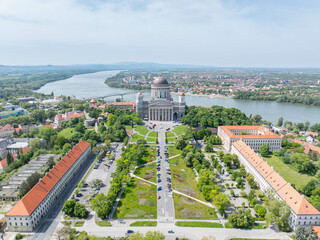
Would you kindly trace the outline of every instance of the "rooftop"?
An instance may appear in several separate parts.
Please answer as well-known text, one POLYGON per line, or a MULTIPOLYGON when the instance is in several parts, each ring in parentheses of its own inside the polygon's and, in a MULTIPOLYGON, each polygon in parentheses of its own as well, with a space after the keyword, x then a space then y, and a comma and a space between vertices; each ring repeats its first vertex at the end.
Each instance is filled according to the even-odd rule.
POLYGON ((32 213, 48 194, 55 185, 73 164, 90 145, 90 143, 84 141, 80 141, 64 158, 60 160, 58 164, 43 178, 8 212, 5 216, 28 216, 32 214, 32 213))
POLYGON ((282 200, 286 202, 291 209, 297 214, 320 214, 320 212, 314 207, 301 195, 287 182, 269 165, 256 153, 247 145, 241 140, 235 141, 233 145, 255 168, 263 177, 276 192, 280 196, 282 200))
POLYGON ((266 129, 262 126, 249 126, 246 125, 242 126, 218 126, 231 138, 254 138, 271 138, 280 139, 281 137, 268 130, 264 130, 266 129), (251 130, 256 130, 262 132, 261 134, 251 134, 241 135, 237 135, 232 132, 232 130, 240 130, 238 131, 244 130, 242 131, 251 130))

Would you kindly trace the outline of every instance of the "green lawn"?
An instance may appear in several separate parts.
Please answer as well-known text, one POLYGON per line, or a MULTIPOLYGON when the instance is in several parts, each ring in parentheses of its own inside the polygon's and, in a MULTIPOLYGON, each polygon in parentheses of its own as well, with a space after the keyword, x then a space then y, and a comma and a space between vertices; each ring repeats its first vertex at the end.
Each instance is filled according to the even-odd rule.
POLYGON ((168 150, 169 156, 170 157, 180 154, 181 154, 182 151, 175 148, 177 147, 173 146, 168 146, 168 150))
POLYGON ((282 160, 277 157, 273 155, 266 157, 264 157, 264 160, 268 162, 269 165, 273 166, 275 171, 280 173, 281 177, 283 177, 286 181, 292 183, 290 184, 295 184, 296 188, 299 189, 303 188, 310 180, 315 179, 317 179, 315 177, 304 174, 299 173, 289 165, 285 164, 282 160))
MULTIPOLYGON (((264 229, 265 224, 263 223, 256 223, 250 228, 248 229, 264 229)), ((225 224, 225 228, 235 228, 230 222, 226 222, 225 224)))
MULTIPOLYGON (((184 162, 180 155, 179 156, 170 160, 171 171, 172 181, 172 187, 176 190, 195 198, 200 200, 205 201, 204 197, 198 188, 197 183, 195 179, 195 175, 192 169, 187 167, 184 162)), ((176 218, 204 219, 216 219, 217 217, 214 209, 207 206, 203 204, 183 196, 178 195, 174 193, 175 213, 176 218)), ((177 150, 179 154, 182 151, 177 150)))
POLYGON ((150 132, 148 136, 149 137, 153 137, 157 138, 158 136, 158 132, 150 132))
POLYGON ((131 141, 134 142, 135 142, 139 139, 144 139, 146 138, 142 136, 137 134, 133 134, 132 137, 131 141))
POLYGON ((130 125, 126 125, 125 128, 132 130, 133 130, 132 126, 130 125))
POLYGON ((141 167, 139 167, 135 170, 134 174, 142 178, 153 182, 156 183, 156 163, 151 163, 153 164, 148 164, 141 167))
POLYGON ((176 140, 176 137, 170 137, 172 138, 167 138, 167 143, 171 144, 176 142, 177 138, 176 140))
POLYGON ((108 221, 95 221, 96 224, 101 227, 111 227, 112 226, 110 222, 108 221))
POLYGON ((117 218, 157 218, 157 211, 156 186, 152 184, 133 178, 129 183, 121 197, 121 199, 116 210, 114 217, 117 218))
POLYGON ((60 132, 58 133, 58 137, 62 136, 69 139, 73 136, 76 132, 74 128, 68 128, 64 129, 60 132))
POLYGON ((186 197, 176 194, 174 194, 174 198, 175 216, 176 219, 218 219, 214 209, 207 206, 203 204, 186 197))
POLYGON ((137 221, 131 224, 130 225, 130 226, 139 227, 143 227, 148 226, 153 227, 157 226, 157 221, 137 221))
POLYGON ((169 131, 165 133, 166 138, 175 137, 175 134, 170 131, 169 131))
POLYGON ((178 221, 177 223, 176 221, 176 226, 185 227, 198 227, 215 228, 223 228, 223 225, 219 223, 209 222, 192 222, 188 221, 184 222, 185 221, 178 221))
POLYGON ((66 226, 70 227, 72 222, 70 221, 62 221, 61 223, 66 226))
POLYGON ((149 137, 146 139, 147 143, 156 143, 157 139, 158 138, 149 138, 149 137))
POLYGON ((135 130, 136 131, 140 133, 142 135, 146 135, 149 131, 149 130, 146 126, 140 125, 136 125, 135 130))
POLYGON ((186 125, 180 125, 176 127, 172 130, 172 131, 178 135, 178 136, 184 134, 185 132, 188 128, 186 125))
POLYGON ((74 226, 77 227, 82 227, 84 225, 84 221, 76 221, 74 226))

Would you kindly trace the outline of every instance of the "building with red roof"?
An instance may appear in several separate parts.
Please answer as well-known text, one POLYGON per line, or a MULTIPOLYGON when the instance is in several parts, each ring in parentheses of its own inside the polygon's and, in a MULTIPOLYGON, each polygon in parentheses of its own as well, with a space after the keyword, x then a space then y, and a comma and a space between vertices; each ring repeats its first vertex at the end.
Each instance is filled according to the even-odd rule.
MULTIPOLYGON (((4 168, 7 167, 8 163, 7 165, 7 158, 5 158, 1 160, 0 163, 0 173, 2 173, 4 168)), ((26 153, 29 149, 28 147, 23 147, 25 148, 21 148, 22 154, 26 153)), ((11 155, 14 161, 15 160, 17 159, 17 152, 15 152, 11 155)))
POLYGON ((232 144, 231 153, 236 154, 241 162, 245 167, 248 172, 254 176, 255 181, 262 191, 270 189, 274 191, 276 199, 284 201, 290 207, 291 213, 288 222, 289 225, 294 231, 299 225, 304 227, 320 225, 320 212, 312 205, 307 201, 303 195, 301 195, 285 180, 265 161, 250 147, 242 139, 237 141, 232 144))
POLYGON ((218 126, 218 135, 221 139, 224 147, 227 151, 230 151, 233 143, 241 139, 249 146, 255 151, 259 151, 260 147, 268 143, 270 151, 276 151, 281 148, 282 138, 269 130, 268 128, 261 126, 218 126))
POLYGON ((15 129, 11 126, 13 125, 8 124, 4 125, 6 126, 0 127, 0 138, 7 137, 9 137, 13 135, 15 129))
POLYGON ((82 140, 66 154, 64 158, 59 161, 31 190, 15 205, 9 210, 5 216, 7 221, 7 227, 9 231, 24 232, 29 232, 33 230, 41 220, 41 218, 45 215, 67 185, 72 177, 85 162, 91 152, 91 144, 82 140))

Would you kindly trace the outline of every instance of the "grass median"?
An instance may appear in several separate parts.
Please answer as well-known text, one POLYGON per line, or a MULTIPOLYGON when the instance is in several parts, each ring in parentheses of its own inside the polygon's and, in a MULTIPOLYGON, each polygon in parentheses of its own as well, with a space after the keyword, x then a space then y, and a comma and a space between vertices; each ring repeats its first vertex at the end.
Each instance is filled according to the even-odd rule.
POLYGON ((101 227, 111 227, 112 226, 110 222, 108 221, 95 221, 96 224, 101 227))
POLYGON ((148 227, 153 227, 157 226, 157 221, 137 221, 131 224, 130 225, 130 226, 137 227, 146 227, 150 226, 148 227))
POLYGON ((199 222, 193 221, 195 222, 191 221, 178 221, 177 223, 176 221, 176 226, 183 227, 196 227, 213 228, 223 228, 223 225, 219 223, 211 222, 199 222))

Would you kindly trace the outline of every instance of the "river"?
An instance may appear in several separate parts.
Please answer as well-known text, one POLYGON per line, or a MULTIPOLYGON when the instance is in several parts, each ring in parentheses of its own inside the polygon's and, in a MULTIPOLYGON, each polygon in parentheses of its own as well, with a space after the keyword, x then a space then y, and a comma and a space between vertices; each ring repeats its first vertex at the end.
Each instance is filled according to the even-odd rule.
MULTIPOLYGON (((186 96, 186 101, 189 106, 193 105, 200 106, 209 107, 213 105, 220 105, 226 107, 233 107, 239 109, 248 115, 252 114, 253 115, 257 114, 261 115, 263 119, 276 123, 281 116, 285 119, 295 123, 309 120, 312 124, 320 122, 320 107, 285 103, 257 101, 237 100, 230 98, 212 98, 193 96, 186 96)), ((135 101, 135 94, 139 91, 126 89, 112 88, 104 84, 105 79, 118 73, 120 71, 104 71, 95 73, 76 75, 67 79, 49 83, 37 90, 37 92, 48 94, 52 92, 57 96, 63 95, 70 96, 80 99, 99 98, 97 97, 110 96, 104 99, 106 100, 114 100, 122 94, 124 99, 130 101, 135 101)), ((144 95, 146 99, 150 96, 149 92, 145 92, 144 95)), ((175 100, 179 99, 177 95, 172 95, 175 100)))

